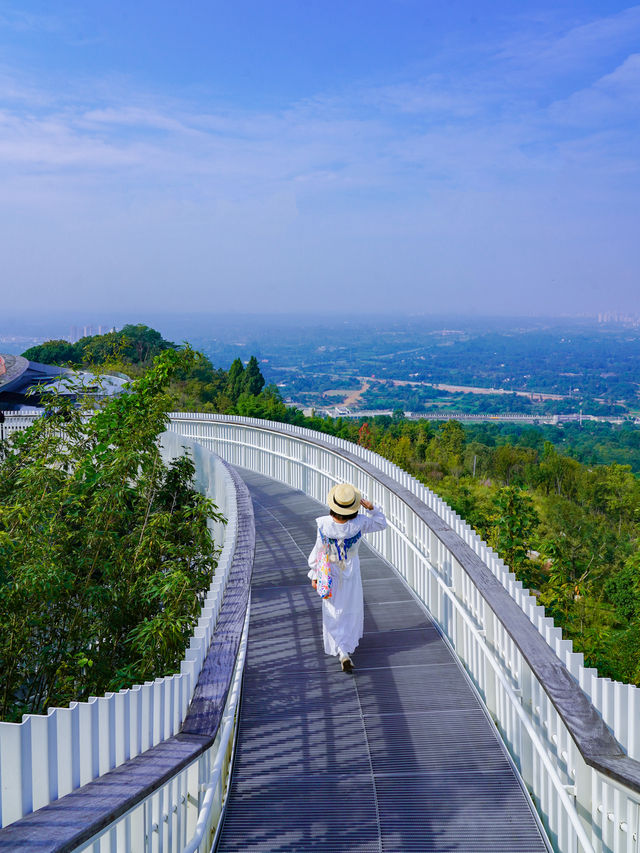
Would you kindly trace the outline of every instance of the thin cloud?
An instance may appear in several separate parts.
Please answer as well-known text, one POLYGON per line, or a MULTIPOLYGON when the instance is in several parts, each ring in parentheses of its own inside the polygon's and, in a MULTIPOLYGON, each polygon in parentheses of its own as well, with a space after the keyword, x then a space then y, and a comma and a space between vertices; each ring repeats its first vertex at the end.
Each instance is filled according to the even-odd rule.
POLYGON ((569 97, 556 102, 550 108, 550 116, 559 123, 591 127, 600 126, 604 123, 638 124, 638 119, 640 104, 640 53, 634 53, 626 58, 620 65, 611 72, 601 77, 590 86, 575 92, 569 97))
POLYGON ((129 106, 117 108, 111 107, 99 109, 93 109, 86 112, 81 116, 82 121, 89 125, 116 126, 122 126, 141 129, 148 128, 183 134, 190 134, 196 132, 194 128, 190 127, 178 118, 152 110, 129 106))
POLYGON ((61 22, 57 17, 50 15, 41 15, 32 13, 16 8, 5 7, 0 13, 0 29, 5 29, 17 32, 32 32, 36 31, 45 32, 57 32, 62 29, 61 22))
MULTIPOLYGON (((0 162, 23 170, 51 168, 105 171, 105 180, 111 180, 114 168, 138 169, 138 183, 172 184, 179 176, 201 175, 213 182, 217 192, 229 193, 233 197, 274 192, 293 181, 309 192, 313 186, 343 188, 367 185, 397 191, 411 185, 426 190, 430 182, 483 183, 512 174, 520 184, 526 172, 546 167, 561 138, 554 143, 555 128, 572 113, 581 117, 585 137, 598 130, 603 107, 595 108, 597 99, 607 105, 615 92, 627 92, 626 98, 634 98, 633 81, 640 68, 637 58, 631 58, 592 89, 574 94, 573 100, 547 111, 524 104, 499 119, 491 102, 478 104, 473 117, 458 110, 429 128, 398 126, 394 120, 396 108, 379 99, 374 113, 358 119, 356 102, 343 101, 341 119, 333 103, 325 116, 318 104, 314 111, 306 103, 282 113, 250 115, 246 113, 204 114, 182 110, 172 113, 165 103, 143 109, 135 104, 111 104, 89 110, 67 107, 25 117, 18 111, 5 110, 1 117, 0 162)), ((607 146, 591 149, 593 157, 607 158, 607 146)), ((379 97, 378 89, 371 91, 371 104, 379 97)))
POLYGON ((634 5, 614 15, 606 16, 572 27, 560 35, 551 33, 542 37, 532 38, 530 33, 523 33, 507 42, 497 54, 499 58, 513 60, 522 65, 533 65, 546 76, 559 71, 569 71, 574 72, 579 68, 592 65, 595 60, 608 57, 614 52, 636 43, 640 30, 640 5, 634 5))
POLYGON ((487 97, 486 90, 474 92, 467 90, 461 91, 459 87, 452 85, 445 75, 431 75, 423 80, 376 88, 366 93, 366 102, 383 109, 397 110, 402 113, 430 115, 447 118, 468 118, 479 114, 486 105, 487 97))

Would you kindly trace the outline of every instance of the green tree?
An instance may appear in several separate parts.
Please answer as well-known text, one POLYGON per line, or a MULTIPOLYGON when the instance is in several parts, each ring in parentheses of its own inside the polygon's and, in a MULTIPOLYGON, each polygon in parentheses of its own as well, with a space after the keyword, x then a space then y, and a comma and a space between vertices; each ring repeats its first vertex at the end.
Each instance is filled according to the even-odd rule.
POLYGON ((577 461, 558 453, 556 449, 550 441, 545 441, 543 456, 538 468, 538 481, 549 495, 554 490, 556 494, 571 497, 575 496, 577 489, 580 465, 577 461))
POLYGON ((579 650, 584 653, 588 665, 597 667, 602 675, 619 678, 619 664, 615 663, 610 648, 615 617, 599 600, 592 581, 588 577, 588 571, 574 580, 568 580, 562 571, 553 569, 539 596, 540 603, 544 605, 548 613, 562 625, 565 636, 573 640, 579 650))
POLYGON ((244 389, 244 378, 245 368, 240 358, 236 358, 232 363, 228 373, 227 380, 226 395, 235 403, 239 398, 244 389))
POLYGON ((176 349, 176 345, 164 339, 158 331, 143 324, 127 324, 120 331, 81 339, 77 345, 83 353, 83 363, 88 364, 102 364, 112 361, 122 361, 134 364, 143 364, 148 362, 156 356, 169 349, 176 349))
POLYGON ((168 465, 163 464, 155 440, 167 421, 167 387, 174 373, 195 361, 193 352, 163 352, 145 376, 133 383, 130 392, 110 401, 90 418, 63 397, 51 396, 43 418, 5 444, 0 471, 0 668, 3 674, 0 715, 16 720, 23 712, 40 713, 50 707, 174 672, 182 657, 214 568, 217 553, 208 531, 207 517, 220 518, 214 505, 192 488, 193 462, 185 456, 168 465))
POLYGON ((265 381, 260 370, 256 357, 252 355, 244 371, 243 386, 243 391, 248 394, 256 397, 261 391, 265 385, 265 381))
POLYGON ((75 345, 63 340, 50 340, 41 345, 35 346, 30 348, 23 353, 24 357, 31 361, 44 364, 60 365, 75 364, 80 364, 82 359, 81 352, 75 345))
POLYGON ((514 572, 523 579, 529 566, 528 553, 531 548, 531 543, 538 521, 538 517, 531 498, 517 487, 508 486, 499 490, 494 501, 495 513, 491 533, 491 543, 514 572))
POLYGON ((629 556, 620 570, 614 573, 606 580, 605 591, 608 598, 612 603, 620 617, 625 623, 629 624, 635 621, 640 621, 640 552, 636 551, 629 556))
POLYGON ((600 578, 615 567, 620 558, 616 559, 617 544, 617 536, 605 520, 594 515, 588 508, 566 498, 554 495, 544 502, 539 534, 541 552, 552 561, 555 571, 559 571, 566 581, 574 584, 580 577, 600 578))
POLYGON ((466 441, 465 431, 459 421, 450 420, 442 425, 439 435, 439 442, 442 449, 447 455, 457 461, 461 460, 466 441))
POLYGON ((159 332, 143 324, 127 324, 118 332, 110 332, 102 335, 88 336, 73 344, 63 340, 53 340, 27 350, 23 355, 30 360, 42 363, 66 365, 70 363, 77 365, 93 366, 116 362, 127 364, 145 364, 164 351, 177 348, 175 344, 165 340, 159 332))
POLYGON ((394 461, 394 457, 396 441, 395 440, 390 433, 385 433, 382 437, 376 448, 377 452, 389 460, 394 461))
POLYGON ((411 442, 408 436, 401 436, 395 443, 393 451, 393 461, 399 466, 406 470, 409 469, 412 456, 412 449, 411 442))
POLYGON ((245 392, 241 394, 234 408, 236 413, 243 416, 263 418, 269 420, 286 421, 288 412, 287 408, 283 402, 277 386, 271 384, 265 387, 261 393, 256 396, 249 394, 245 392))
POLYGON ((527 448, 515 447, 510 444, 506 444, 498 447, 493 452, 490 464, 490 472, 507 486, 511 484, 514 479, 522 481, 526 466, 532 462, 536 456, 536 452, 527 448))
POLYGON ((594 471, 590 472, 588 491, 591 504, 598 510, 617 520, 619 535, 624 522, 631 522, 640 520, 640 482, 633 474, 629 465, 612 464, 600 467, 594 471))

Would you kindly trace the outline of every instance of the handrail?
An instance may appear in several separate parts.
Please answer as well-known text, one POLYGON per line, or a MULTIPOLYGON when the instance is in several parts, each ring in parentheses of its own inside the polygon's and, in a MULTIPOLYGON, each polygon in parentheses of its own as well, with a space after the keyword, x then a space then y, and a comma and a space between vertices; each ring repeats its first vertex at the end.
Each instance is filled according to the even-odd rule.
MULTIPOLYGON (((580 842, 584 850, 627 850, 631 834, 636 838, 640 816, 640 763, 625 753, 576 679, 591 675, 551 621, 486 544, 440 499, 392 463, 369 451, 337 438, 302 428, 254 419, 201 414, 174 413, 171 427, 212 447, 235 465, 245 466, 285 482, 321 500, 332 483, 350 477, 371 499, 388 501, 384 507, 391 522, 387 539, 376 539, 376 546, 401 573, 428 606, 475 682, 501 732, 547 821, 556 821, 553 811, 563 811, 575 837, 572 843, 566 837, 558 849, 571 849, 565 844, 580 842), (527 753, 531 748, 545 770, 544 781, 527 753), (490 664, 487 671, 475 667, 474 656, 490 664), (438 599, 432 595, 428 584, 437 578, 438 599), (571 672, 555 652, 556 647, 571 664, 571 672), (553 789, 555 805, 549 800, 548 789, 553 789), (418 576, 427 569, 428 582, 418 576)), ((607 680, 591 678, 594 691, 607 680)), ((634 700, 635 688, 629 687, 629 702, 634 700)), ((627 694, 615 693, 623 702, 627 694)))
MULTIPOLYGON (((231 737, 235 732, 239 699, 247 647, 251 601, 249 597, 242 637, 237 657, 232 686, 226 712, 221 722, 220 740, 216 757, 208 780, 204 799, 198 815, 195 832, 189 842, 183 849, 182 853, 195 853, 199 848, 209 827, 216 791, 225 782, 222 778, 223 765, 227 759, 231 766, 233 762, 233 754, 228 758, 229 744, 231 737)), ((219 820, 216 829, 216 837, 219 832, 221 824, 219 820)))
MULTIPOLYGON (((568 796, 565 786, 559 776, 556 767, 551 762, 546 749, 534 727, 523 709, 520 701, 513 690, 485 639, 466 610, 429 561, 425 561, 428 571, 441 588, 443 593, 451 602, 453 606, 467 625, 468 629, 484 652, 485 658, 492 668, 512 706, 525 728, 540 758, 544 764, 554 787, 567 813, 582 847, 585 853, 594 853, 593 847, 568 796)), ((413 548, 412 543, 398 530, 399 535, 413 548)))
MULTIPOLYGON (((237 655, 246 626, 246 610, 255 543, 255 527, 251 500, 246 486, 227 464, 218 460, 228 473, 237 509, 237 519, 228 577, 229 593, 223 596, 219 582, 215 590, 219 601, 217 622, 210 644, 207 637, 206 659, 181 731, 92 781, 0 830, 0 848, 16 851, 32 850, 34 846, 46 851, 96 850, 118 853, 123 849, 152 850, 157 840, 163 849, 178 850, 175 844, 185 840, 201 798, 199 777, 208 772, 219 746, 219 725, 228 706, 229 693, 243 667, 238 668, 237 655), (234 661, 236 678, 233 682, 234 661)), ((124 737, 131 722, 126 718, 110 721, 119 737, 124 737)), ((188 443, 173 433, 169 442, 188 443)))

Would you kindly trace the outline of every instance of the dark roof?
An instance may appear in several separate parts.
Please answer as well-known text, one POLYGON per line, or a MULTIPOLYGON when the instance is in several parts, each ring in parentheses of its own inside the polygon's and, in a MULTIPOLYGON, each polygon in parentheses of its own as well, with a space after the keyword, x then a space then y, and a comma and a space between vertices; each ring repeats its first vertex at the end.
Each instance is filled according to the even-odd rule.
POLYGON ((33 362, 21 356, 0 353, 0 408, 20 408, 29 403, 32 407, 36 401, 28 398, 27 391, 34 386, 50 382, 68 373, 67 369, 54 365, 50 365, 33 362))
POLYGON ((7 391, 19 384, 22 385, 22 378, 29 366, 29 361, 21 356, 6 354, 0 354, 0 392, 7 391))
POLYGON ((97 399, 101 399, 121 393, 130 380, 124 374, 104 375, 98 378, 90 372, 78 369, 72 369, 30 361, 22 356, 0 354, 0 410, 11 410, 39 407, 42 389, 37 386, 44 386, 44 391, 75 397, 86 394, 97 399), (71 381, 64 382, 65 378, 71 381))

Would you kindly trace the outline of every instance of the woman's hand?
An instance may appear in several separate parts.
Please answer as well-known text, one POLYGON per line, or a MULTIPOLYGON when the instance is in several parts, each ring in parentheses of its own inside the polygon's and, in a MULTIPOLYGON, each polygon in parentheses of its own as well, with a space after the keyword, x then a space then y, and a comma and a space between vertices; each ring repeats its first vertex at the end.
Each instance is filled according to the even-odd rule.
POLYGON ((311 584, 314 590, 317 590, 317 579, 316 581, 315 579, 311 581, 311 584))
POLYGON ((374 506, 373 503, 363 498, 361 498, 361 505, 366 509, 370 511, 373 510, 374 506))

